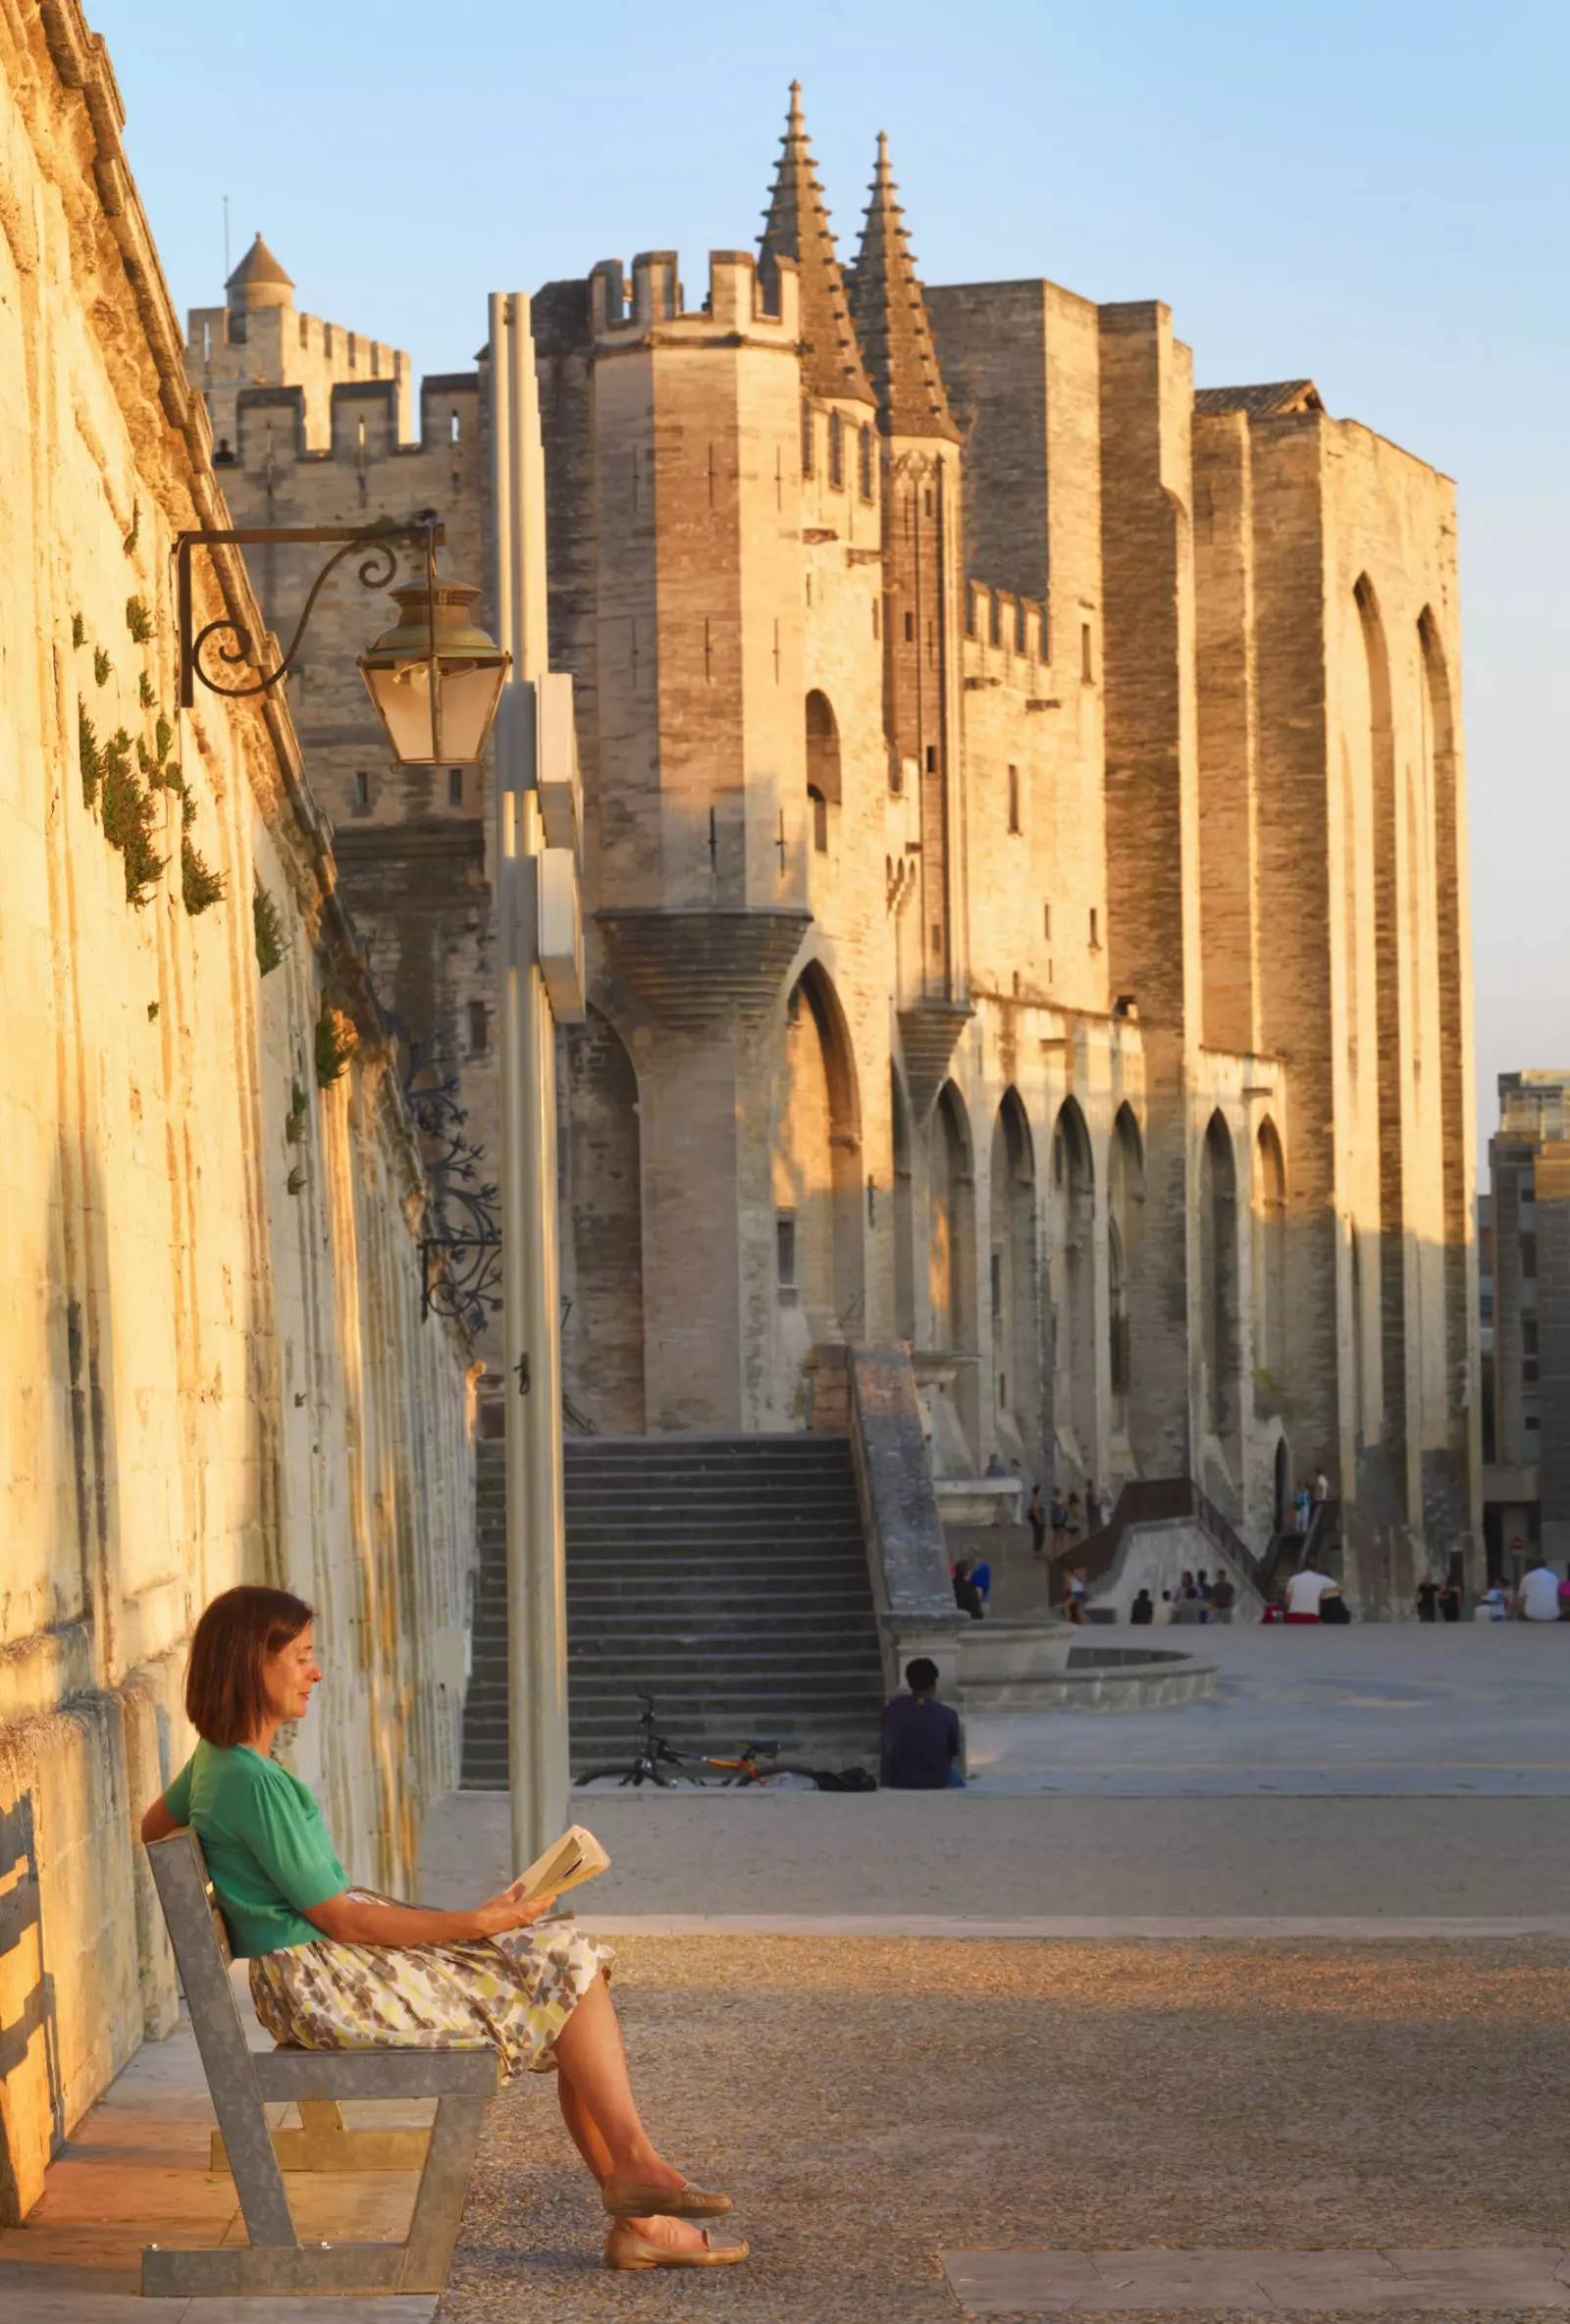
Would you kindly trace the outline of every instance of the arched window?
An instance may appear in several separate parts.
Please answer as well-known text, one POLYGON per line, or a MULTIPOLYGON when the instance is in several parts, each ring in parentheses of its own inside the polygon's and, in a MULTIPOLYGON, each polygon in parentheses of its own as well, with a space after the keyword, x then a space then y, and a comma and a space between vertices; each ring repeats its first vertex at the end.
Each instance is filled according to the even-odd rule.
POLYGON ((1255 1146, 1254 1234, 1255 1265, 1255 1325, 1257 1358, 1260 1366, 1280 1383, 1285 1344, 1285 1181, 1281 1144, 1273 1122, 1267 1117, 1260 1125, 1255 1146))
POLYGON ((1200 1235, 1201 1243, 1201 1340, 1204 1356, 1207 1420, 1218 1438, 1233 1434, 1239 1420, 1238 1389, 1236 1174, 1231 1135, 1223 1114, 1213 1113, 1204 1137, 1201 1159, 1200 1235))
POLYGON ((810 795, 826 804, 839 806, 842 797, 840 740, 835 714, 826 696, 815 688, 806 697, 806 731, 807 784, 810 795))
POLYGON ((831 486, 837 489, 844 488, 844 424, 840 413, 834 409, 829 416, 829 478, 831 486))

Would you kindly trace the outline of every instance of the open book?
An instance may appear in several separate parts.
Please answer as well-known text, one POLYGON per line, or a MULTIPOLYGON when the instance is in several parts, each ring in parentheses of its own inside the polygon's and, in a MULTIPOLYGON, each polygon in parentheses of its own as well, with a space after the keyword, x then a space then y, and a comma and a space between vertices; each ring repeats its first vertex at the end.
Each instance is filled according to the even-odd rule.
POLYGON ((596 1837, 585 1828, 574 1825, 521 1875, 512 1885, 525 1903, 559 1893, 597 1876, 609 1866, 609 1857, 596 1837))

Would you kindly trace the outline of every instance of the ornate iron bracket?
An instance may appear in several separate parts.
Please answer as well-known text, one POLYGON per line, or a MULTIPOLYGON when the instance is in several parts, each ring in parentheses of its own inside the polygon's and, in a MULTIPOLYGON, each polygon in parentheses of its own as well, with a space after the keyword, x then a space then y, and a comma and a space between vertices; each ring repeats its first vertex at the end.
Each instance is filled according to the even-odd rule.
POLYGON ((175 549, 180 644, 180 703, 185 710, 193 706, 195 678, 213 693, 235 699, 264 695, 283 681, 292 666, 320 592, 338 566, 360 551, 359 582, 370 591, 389 588, 397 573, 396 545, 416 544, 424 548, 432 613, 432 656, 435 652, 435 550, 444 543, 445 527, 434 523, 404 526, 272 528, 186 531, 177 535, 175 549), (206 646, 229 633, 234 645, 213 644, 219 661, 231 668, 259 668, 256 646, 247 628, 227 615, 208 623, 194 637, 190 562, 194 547, 289 545, 338 544, 311 587, 293 636, 277 668, 253 684, 227 686, 201 666, 206 646))
POLYGON ((431 1195, 433 1232, 422 1239, 422 1313, 452 1317, 474 1337, 500 1309, 501 1240, 497 1214, 497 1186, 479 1176, 485 1151, 465 1135, 467 1112, 459 1101, 456 1075, 420 1087, 421 1074, 442 1064, 411 1041, 404 1092, 421 1145, 431 1195))

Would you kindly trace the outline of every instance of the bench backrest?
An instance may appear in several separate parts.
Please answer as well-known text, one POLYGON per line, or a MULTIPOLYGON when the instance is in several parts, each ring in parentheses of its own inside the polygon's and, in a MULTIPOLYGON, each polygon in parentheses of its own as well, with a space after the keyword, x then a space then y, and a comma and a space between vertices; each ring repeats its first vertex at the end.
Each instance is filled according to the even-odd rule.
POLYGON ((147 1852, 189 2011, 193 2031, 236 2181, 251 2245, 292 2246, 296 2240, 242 2025, 230 1981, 229 1952, 198 1839, 193 1832, 184 1828, 167 1839, 149 1844, 147 1852))

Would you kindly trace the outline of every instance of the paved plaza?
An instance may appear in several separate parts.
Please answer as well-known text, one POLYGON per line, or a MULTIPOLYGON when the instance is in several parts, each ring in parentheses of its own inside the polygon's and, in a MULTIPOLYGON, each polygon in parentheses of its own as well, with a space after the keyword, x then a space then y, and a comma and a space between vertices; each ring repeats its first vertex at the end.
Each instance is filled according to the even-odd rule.
MULTIPOLYGON (((1396 2318, 1396 2324, 1570 2313, 1570 2195, 1561 2159, 1570 2079, 1570 1753, 1562 1730, 1570 1630, 1409 1627, 1331 1632, 1231 1629, 1180 1634, 1223 1664, 1217 1701, 1152 1715, 976 1720, 969 1734, 978 1782, 964 1794, 575 1794, 615 1860, 578 1908, 618 1946, 617 1988, 640 2092, 654 2133, 693 2173, 731 2188, 754 2259, 716 2277, 609 2276, 598 2265, 602 2221, 541 2077, 504 2091, 488 2128, 439 2324, 961 2324, 969 2316, 1396 2318)), ((0 2235, 0 2324, 131 2324, 152 2312, 184 2324, 432 2324, 432 2300, 141 2303, 136 2255, 146 2240, 233 2241, 240 2233, 231 2182, 207 2166, 208 2105, 188 2032, 140 2054, 69 2143, 28 2226, 0 2235)), ((427 1827, 424 1891, 434 1899, 483 1894, 508 1872, 505 1797, 453 1794, 427 1827)), ((290 2179, 304 2234, 399 2234, 412 2192, 406 2177, 290 2179)))

